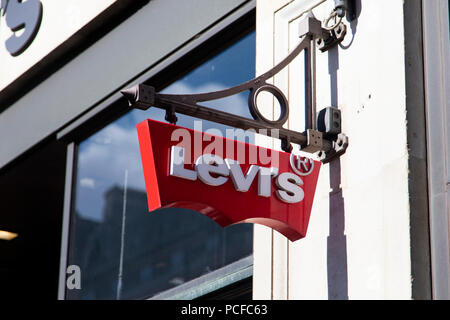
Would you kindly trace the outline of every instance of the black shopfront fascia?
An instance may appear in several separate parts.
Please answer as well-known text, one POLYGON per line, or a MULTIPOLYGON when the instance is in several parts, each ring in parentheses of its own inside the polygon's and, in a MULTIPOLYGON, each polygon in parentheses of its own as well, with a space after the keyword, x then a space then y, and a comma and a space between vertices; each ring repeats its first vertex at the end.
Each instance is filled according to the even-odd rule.
MULTIPOLYGON (((193 39, 164 59, 147 70, 143 70, 139 76, 123 85, 123 89, 134 83, 144 83, 152 86, 160 90, 185 75, 216 54, 222 51, 242 37, 255 29, 255 2, 249 2, 238 8, 216 24, 193 39)), ((69 249, 69 234, 71 214, 74 208, 74 194, 77 168, 76 168, 79 143, 125 114, 132 109, 125 98, 120 94, 118 89, 118 93, 106 98, 95 107, 76 120, 58 133, 57 138, 68 145, 67 154, 63 227, 62 229, 61 258, 58 299, 64 299, 67 261, 69 249)), ((228 274, 222 274, 219 269, 212 276, 220 281, 209 280, 211 284, 207 294, 196 298, 215 299, 251 299, 252 291, 252 266, 238 264, 233 272, 239 272, 244 275, 235 281, 230 281, 224 286, 217 286, 217 283, 227 283, 222 280, 228 274)), ((188 288, 196 285, 195 279, 191 285, 187 285, 186 291, 194 292, 196 288, 188 288)), ((182 289, 175 289, 176 296, 183 296, 182 289)))

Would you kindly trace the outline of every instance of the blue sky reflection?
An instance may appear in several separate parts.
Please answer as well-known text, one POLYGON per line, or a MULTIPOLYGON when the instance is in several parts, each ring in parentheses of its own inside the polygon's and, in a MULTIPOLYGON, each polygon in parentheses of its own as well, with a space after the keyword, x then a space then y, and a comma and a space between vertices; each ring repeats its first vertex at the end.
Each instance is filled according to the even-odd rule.
MULTIPOLYGON (((145 190, 144 181, 139 151, 136 129, 137 124, 147 118, 164 121, 164 111, 154 108, 145 111, 134 110, 104 128, 80 144, 78 160, 78 174, 76 196, 76 212, 84 218, 98 221, 102 220, 105 192, 115 186, 123 188, 125 177, 125 171, 127 171, 128 188, 145 190)), ((234 44, 171 85, 162 92, 181 94, 209 92, 225 89, 249 80, 253 78, 255 73, 254 52, 255 33, 253 32, 244 37, 234 44)), ((251 118, 247 105, 248 93, 244 93, 235 96, 210 102, 203 103, 202 105, 251 118)), ((179 120, 177 125, 193 128, 195 118, 181 115, 177 115, 179 120)), ((215 128, 220 130, 224 133, 225 126, 207 121, 203 121, 202 125, 204 130, 215 128)))

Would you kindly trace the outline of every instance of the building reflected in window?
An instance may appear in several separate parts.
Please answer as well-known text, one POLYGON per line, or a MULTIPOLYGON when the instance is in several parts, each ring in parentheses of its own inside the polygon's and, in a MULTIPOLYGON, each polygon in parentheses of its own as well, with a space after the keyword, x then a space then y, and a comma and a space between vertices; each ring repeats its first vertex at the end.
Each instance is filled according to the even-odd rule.
MULTIPOLYGON (((217 224, 201 214, 185 209, 161 209, 151 213, 147 213, 146 195, 144 191, 129 189, 127 193, 126 221, 123 264, 124 266, 122 295, 123 299, 144 298, 186 282, 237 260, 251 253, 252 235, 248 225, 237 225, 224 230, 217 224)), ((77 239, 76 244, 75 259, 82 269, 83 283, 81 292, 74 290, 70 292, 72 298, 116 299, 117 293, 117 285, 119 270, 124 193, 124 189, 116 186, 106 192, 105 201, 104 220, 99 222, 79 217, 76 221, 78 234, 87 236, 77 239), (84 296, 83 292, 90 293, 84 296)))

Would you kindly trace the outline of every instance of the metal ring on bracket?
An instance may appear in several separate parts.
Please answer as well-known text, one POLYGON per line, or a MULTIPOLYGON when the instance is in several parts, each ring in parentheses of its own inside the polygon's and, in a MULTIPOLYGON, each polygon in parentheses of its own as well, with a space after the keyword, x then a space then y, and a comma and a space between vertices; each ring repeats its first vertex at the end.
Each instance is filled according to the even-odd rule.
POLYGON ((343 19, 343 17, 338 17, 337 13, 337 11, 335 10, 333 10, 328 18, 324 20, 323 26, 322 28, 328 31, 330 31, 337 27, 342 21, 343 19), (335 18, 335 20, 334 25, 330 26, 328 26, 328 25, 332 18, 335 18), (337 20, 336 17, 337 17, 339 18, 337 20))
POLYGON ((252 89, 249 96, 249 108, 251 114, 255 120, 261 120, 267 123, 272 125, 281 126, 288 120, 289 114, 289 108, 287 99, 280 89, 270 84, 265 84, 255 89, 252 89), (278 101, 280 105, 280 117, 276 120, 270 120, 264 117, 258 109, 257 104, 257 98, 259 94, 264 91, 266 91, 273 94, 278 101))

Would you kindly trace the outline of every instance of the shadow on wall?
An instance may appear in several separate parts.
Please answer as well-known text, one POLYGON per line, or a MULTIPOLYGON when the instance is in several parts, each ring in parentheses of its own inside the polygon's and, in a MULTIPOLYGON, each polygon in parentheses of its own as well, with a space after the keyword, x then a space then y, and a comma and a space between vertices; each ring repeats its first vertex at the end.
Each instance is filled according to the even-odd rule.
POLYGON ((352 44, 356 34, 357 30, 358 19, 360 15, 362 8, 361 0, 354 0, 353 2, 352 0, 353 11, 353 15, 347 14, 347 17, 346 17, 349 22, 352 35, 350 42, 346 45, 339 44, 339 47, 345 50, 349 48, 352 44))
MULTIPOLYGON (((341 187, 341 164, 340 157, 329 163, 330 179, 329 208, 329 235, 327 239, 327 271, 328 293, 328 299, 333 300, 348 300, 348 279, 347 256, 347 242, 345 234, 345 204, 341 187)), ((348 49, 353 42, 357 30, 358 18, 361 12, 361 0, 356 0, 354 9, 355 14, 350 24, 352 32, 352 37, 350 43, 345 46, 340 45, 328 51, 328 66, 330 78, 331 94, 331 106, 339 107, 338 85, 339 55, 339 48, 344 49, 348 49)))

